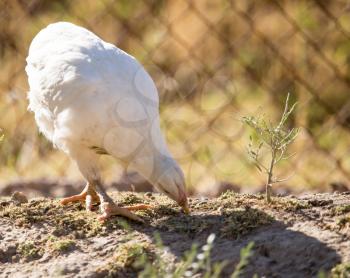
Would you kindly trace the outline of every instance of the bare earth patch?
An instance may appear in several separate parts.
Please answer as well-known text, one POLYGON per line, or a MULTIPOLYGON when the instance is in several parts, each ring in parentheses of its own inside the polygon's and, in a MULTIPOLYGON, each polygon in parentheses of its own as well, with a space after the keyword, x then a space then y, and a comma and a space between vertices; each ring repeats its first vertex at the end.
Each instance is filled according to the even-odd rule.
POLYGON ((266 205, 262 195, 251 195, 228 192, 215 199, 190 198, 191 215, 184 215, 175 204, 166 197, 153 193, 146 193, 116 192, 111 195, 121 205, 147 203, 153 205, 154 209, 137 213, 144 219, 145 223, 136 223, 116 217, 105 223, 100 223, 96 218, 98 211, 89 214, 80 203, 62 207, 57 200, 42 198, 31 199, 26 203, 15 202, 7 198, 0 199, 0 277, 136 277, 140 270, 134 263, 143 253, 151 261, 156 256, 157 248, 155 232, 159 234, 164 245, 168 247, 165 260, 170 266, 176 264, 183 256, 184 252, 190 250, 193 244, 204 245, 209 235, 215 233, 216 237, 211 254, 212 262, 227 261, 222 277, 229 277, 239 260, 240 249, 252 241, 255 242, 253 254, 241 277, 251 277, 256 273, 260 277, 317 277, 321 270, 333 277, 350 277, 350 193, 307 195, 299 198, 291 197, 274 198, 272 204, 266 205))

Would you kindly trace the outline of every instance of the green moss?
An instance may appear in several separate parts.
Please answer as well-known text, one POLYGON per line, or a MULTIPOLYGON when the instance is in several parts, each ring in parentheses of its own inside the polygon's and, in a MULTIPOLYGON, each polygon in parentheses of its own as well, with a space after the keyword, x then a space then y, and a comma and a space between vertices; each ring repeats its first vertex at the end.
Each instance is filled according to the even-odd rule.
POLYGON ((218 197, 218 200, 224 200, 237 197, 238 195, 239 194, 233 191, 227 191, 223 193, 218 197))
POLYGON ((54 234, 57 236, 62 236, 73 233, 78 237, 88 237, 96 235, 103 235, 107 233, 108 229, 122 229, 117 220, 115 219, 104 224, 97 220, 97 214, 86 212, 84 207, 80 204, 73 204, 66 206, 60 205, 58 201, 41 199, 37 199, 30 202, 19 207, 19 206, 10 205, 3 208, 0 212, 0 217, 10 218, 18 226, 29 228, 36 223, 46 223, 53 228, 54 234))
POLYGON ((287 197, 278 197, 272 199, 271 207, 275 209, 283 210, 288 212, 292 212, 304 209, 307 209, 313 207, 311 206, 313 205, 308 202, 302 200, 286 198, 287 197))
POLYGON ((223 227, 221 229, 222 234, 227 237, 236 239, 247 234, 255 229, 264 225, 270 224, 274 221, 273 217, 259 210, 250 207, 246 207, 242 209, 235 209, 226 213, 223 227))
POLYGON ((350 277, 350 262, 348 263, 338 264, 338 265, 334 267, 331 271, 331 273, 330 277, 333 278, 346 278, 350 277))
POLYGON ((76 244, 74 240, 66 239, 61 239, 63 240, 59 240, 53 241, 51 245, 50 245, 53 251, 57 251, 60 253, 67 252, 74 249, 76 246, 76 244))
POLYGON ((132 241, 119 245, 112 259, 105 265, 98 269, 97 268, 97 273, 104 277, 136 277, 135 273, 141 270, 146 260, 151 262, 156 258, 153 248, 155 247, 148 243, 132 241))
POLYGON ((159 215, 174 215, 172 216, 179 214, 179 211, 173 208, 166 205, 160 205, 155 209, 155 213, 159 215))
POLYGON ((150 216, 153 220, 152 224, 159 229, 184 234, 193 237, 198 234, 214 232, 230 238, 236 238, 247 234, 260 226, 269 224, 274 220, 271 216, 256 208, 254 209, 250 207, 261 204, 265 205, 264 201, 256 195, 240 194, 232 192, 226 192, 217 199, 191 199, 190 205, 192 213, 188 215, 183 214, 177 210, 168 205, 162 204, 154 211, 148 213, 156 215, 150 216))
POLYGON ((157 226, 159 229, 177 233, 186 234, 193 237, 198 234, 206 230, 210 230, 216 224, 216 219, 212 216, 209 215, 206 217, 197 216, 199 217, 185 215, 181 218, 175 217, 170 217, 166 219, 161 220, 157 226))
MULTIPOLYGON (((245 194, 239 194, 232 191, 228 191, 224 193, 220 196, 220 197, 214 200, 214 204, 217 208, 221 207, 227 209, 234 208, 238 207, 242 205, 248 205, 253 200, 249 200, 247 199, 245 194)), ((208 204, 209 209, 213 206, 212 204, 208 204)))
POLYGON ((105 230, 102 223, 97 220, 95 215, 91 215, 91 214, 84 211, 72 211, 62 215, 53 219, 53 224, 56 228, 57 235, 66 235, 73 232, 79 237, 83 237, 87 236, 88 237, 104 234, 105 230))
POLYGON ((145 255, 149 258, 153 257, 152 251, 151 253, 150 245, 146 243, 138 243, 132 242, 130 243, 126 243, 118 247, 114 257, 114 262, 123 266, 124 267, 134 267, 135 263, 141 256, 145 255))
MULTIPOLYGON (((154 199, 147 199, 143 194, 125 192, 111 194, 118 204, 131 204, 149 202, 155 208, 136 212, 141 217, 145 220, 146 224, 158 229, 182 233, 191 236, 204 232, 222 231, 224 235, 237 237, 246 234, 260 226, 271 222, 271 216, 259 210, 267 208, 264 200, 258 195, 239 194, 232 192, 226 192, 217 199, 190 199, 190 206, 192 213, 188 215, 183 214, 175 202, 160 194, 154 194, 154 199), (248 207, 255 207, 255 209, 245 209, 248 207)), ((114 230, 124 230, 127 235, 128 231, 125 227, 125 222, 131 225, 141 225, 119 217, 114 217, 103 223, 97 220, 98 212, 86 212, 84 206, 78 203, 62 206, 57 200, 36 199, 20 206, 9 205, 1 208, 0 217, 10 218, 16 225, 29 228, 36 223, 45 223, 52 234, 57 237, 83 238, 98 235, 103 236, 114 230)), ((302 207, 299 203, 285 200, 276 202, 276 207, 283 207, 284 209, 302 207)))
POLYGON ((342 206, 337 206, 333 207, 331 212, 332 212, 333 215, 342 215, 350 212, 350 205, 340 205, 342 206))
MULTIPOLYGON (((225 203, 218 202, 217 200, 213 199, 210 199, 206 200, 202 200, 204 201, 197 200, 191 205, 191 209, 192 207, 194 210, 207 211, 205 212, 214 211, 218 209, 218 208, 224 204, 225 203)), ((231 206, 230 204, 229 206, 231 206)))
POLYGON ((119 197, 122 197, 118 203, 125 205, 131 205, 136 204, 145 203, 146 199, 144 198, 142 199, 137 195, 133 193, 127 192, 129 193, 124 193, 123 195, 119 195, 119 197))
POLYGON ((288 198, 290 197, 273 197, 271 203, 267 204, 265 200, 265 196, 262 194, 241 194, 230 191, 227 191, 220 196, 216 201, 221 207, 228 208, 234 208, 240 206, 244 207, 245 206, 251 206, 251 207, 255 206, 259 207, 263 209, 268 208, 270 209, 281 210, 289 212, 293 212, 299 210, 311 208, 313 206, 308 202, 303 200, 288 198))
POLYGON ((341 229, 346 227, 350 225, 350 216, 346 217, 341 217, 337 219, 336 223, 339 228, 341 228, 341 229))
POLYGON ((22 206, 15 206, 11 204, 0 211, 0 216, 9 218, 16 221, 15 223, 20 226, 26 226, 30 225, 34 223, 40 222, 50 218, 51 215, 57 213, 59 208, 57 202, 50 200, 40 199, 30 201, 28 204, 22 204, 22 206))
POLYGON ((32 260, 37 259, 41 257, 41 251, 37 244, 35 242, 31 241, 26 241, 26 242, 19 244, 18 248, 17 249, 18 253, 22 256, 27 260, 32 260))

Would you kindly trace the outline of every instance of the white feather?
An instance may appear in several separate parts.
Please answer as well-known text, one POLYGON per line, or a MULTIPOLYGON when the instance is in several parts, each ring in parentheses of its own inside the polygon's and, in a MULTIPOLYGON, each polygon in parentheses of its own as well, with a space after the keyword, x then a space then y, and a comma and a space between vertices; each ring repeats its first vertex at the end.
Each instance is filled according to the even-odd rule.
POLYGON ((169 153, 159 127, 158 101, 158 93, 154 83, 151 78, 141 65, 133 57, 111 44, 104 41, 88 30, 69 23, 59 22, 48 26, 37 34, 30 46, 26 69, 30 86, 29 97, 29 109, 34 112, 36 121, 41 132, 58 147, 73 157, 78 163, 82 172, 85 176, 97 171, 95 159, 95 148, 103 149, 115 157, 124 161, 132 166, 147 178, 152 181, 155 175, 159 176, 170 167, 176 169, 176 176, 179 172, 179 168, 169 153))

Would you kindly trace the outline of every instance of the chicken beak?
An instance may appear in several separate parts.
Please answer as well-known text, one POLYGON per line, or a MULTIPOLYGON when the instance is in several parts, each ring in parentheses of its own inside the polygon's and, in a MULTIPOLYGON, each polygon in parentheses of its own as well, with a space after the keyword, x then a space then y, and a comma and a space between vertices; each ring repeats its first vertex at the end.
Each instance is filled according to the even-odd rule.
POLYGON ((190 209, 189 209, 187 197, 186 196, 185 202, 182 203, 181 206, 183 210, 184 213, 186 214, 190 214, 190 209))
POLYGON ((187 195, 185 191, 180 191, 179 194, 180 192, 179 196, 180 194, 180 198, 178 202, 178 203, 181 207, 183 211, 185 214, 189 214, 190 213, 190 209, 189 208, 187 195))
POLYGON ((185 214, 188 214, 186 215, 190 214, 190 210, 187 203, 183 206, 182 207, 182 208, 185 214))

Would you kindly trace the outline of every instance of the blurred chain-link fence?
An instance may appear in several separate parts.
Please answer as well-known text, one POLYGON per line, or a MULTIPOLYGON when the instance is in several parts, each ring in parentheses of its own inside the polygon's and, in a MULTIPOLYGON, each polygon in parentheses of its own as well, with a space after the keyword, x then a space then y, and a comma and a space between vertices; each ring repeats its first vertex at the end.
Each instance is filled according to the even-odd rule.
MULTIPOLYGON (((295 174, 284 186, 297 191, 306 189, 323 190, 348 184, 350 177, 350 2, 344 0, 330 1, 226 1, 147 1, 79 0, 73 1, 15 0, 11 1, 1 0, 0 5, 0 126, 6 135, 0 151, 0 180, 5 181, 17 178, 57 177, 79 178, 78 172, 66 156, 53 148, 38 132, 31 114, 27 112, 26 94, 28 87, 24 70, 25 60, 30 42, 37 32, 48 24, 57 21, 69 21, 88 28, 103 39, 116 45, 136 57, 148 70, 156 83, 160 94, 162 126, 172 152, 183 167, 189 186, 201 191, 215 190, 215 185, 229 184, 254 190, 264 183, 265 178, 259 174, 247 159, 246 148, 250 130, 245 129, 240 121, 241 116, 260 114, 268 115, 274 121, 282 111, 287 92, 298 105, 290 124, 302 127, 302 131, 290 151, 296 153, 294 158, 282 164, 278 171, 282 175, 295 174)), ((119 168, 111 159, 104 159, 103 166, 105 176, 110 180, 115 179, 119 168)))

